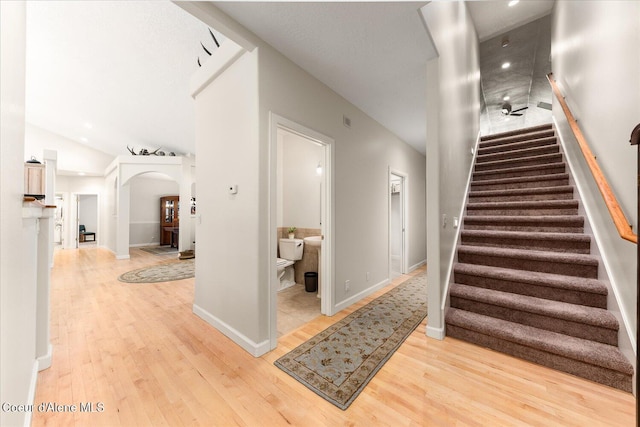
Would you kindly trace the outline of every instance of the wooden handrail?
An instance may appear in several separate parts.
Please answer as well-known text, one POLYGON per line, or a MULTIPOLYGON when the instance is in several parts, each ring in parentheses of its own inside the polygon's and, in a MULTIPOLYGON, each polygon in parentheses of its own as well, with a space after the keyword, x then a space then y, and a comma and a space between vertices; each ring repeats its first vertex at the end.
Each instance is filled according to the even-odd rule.
POLYGON ((553 92, 558 100, 565 114, 569 124, 594 178, 599 190, 603 197, 608 210, 612 218, 620 237, 624 239, 637 244, 638 240, 637 235, 633 233, 632 227, 626 218, 616 198, 598 164, 588 144, 566 102, 565 99, 553 78, 553 74, 549 73, 547 77, 553 92))

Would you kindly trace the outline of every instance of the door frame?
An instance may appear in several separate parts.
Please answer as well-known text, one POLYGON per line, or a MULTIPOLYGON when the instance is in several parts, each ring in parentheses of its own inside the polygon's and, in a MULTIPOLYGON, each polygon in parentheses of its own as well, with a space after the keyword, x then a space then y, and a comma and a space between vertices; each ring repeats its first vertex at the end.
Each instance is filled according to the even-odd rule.
POLYGON ((334 269, 334 232, 333 219, 335 214, 334 205, 334 178, 333 174, 334 154, 334 139, 270 111, 269 116, 269 168, 268 191, 268 220, 269 224, 268 233, 269 257, 268 267, 269 275, 269 323, 270 349, 276 349, 278 337, 277 328, 277 294, 279 286, 279 281, 277 277, 277 251, 278 247, 277 224, 277 136, 279 128, 295 134, 311 141, 321 144, 324 148, 323 190, 321 192, 321 198, 324 202, 321 207, 321 227, 324 238, 322 245, 321 258, 321 270, 319 274, 322 278, 322 286, 321 313, 328 316, 335 314, 334 269))
POLYGON ((388 236, 389 240, 388 249, 388 276, 390 281, 392 278, 392 251, 391 247, 392 223, 391 218, 392 214, 391 193, 391 181, 394 176, 401 178, 401 201, 400 205, 402 210, 401 215, 402 223, 403 227, 401 249, 400 273, 405 275, 408 271, 408 258, 409 236, 408 200, 409 176, 408 174, 399 170, 389 167, 388 180, 387 187, 388 185, 388 236))

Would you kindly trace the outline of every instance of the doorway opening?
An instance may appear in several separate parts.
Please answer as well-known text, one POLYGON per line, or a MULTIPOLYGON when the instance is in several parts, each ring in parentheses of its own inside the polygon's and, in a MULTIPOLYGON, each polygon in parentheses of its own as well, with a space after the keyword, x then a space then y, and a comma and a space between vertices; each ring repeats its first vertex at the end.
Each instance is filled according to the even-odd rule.
POLYGON ((408 178, 406 174, 398 171, 390 170, 389 175, 389 277, 392 279, 401 275, 407 273, 407 243, 408 238, 407 231, 407 192, 408 178))
POLYGON ((76 199, 76 248, 88 246, 97 246, 98 228, 98 194, 77 194, 76 199))
POLYGON ((65 230, 64 223, 65 218, 64 217, 64 198, 63 194, 55 194, 55 207, 56 205, 54 220, 54 228, 53 239, 54 249, 60 249, 64 247, 64 234, 65 230))
POLYGON ((332 244, 332 185, 331 181, 332 139, 271 113, 270 162, 270 220, 270 344, 272 349, 276 347, 278 337, 308 322, 321 314, 333 315, 332 244))

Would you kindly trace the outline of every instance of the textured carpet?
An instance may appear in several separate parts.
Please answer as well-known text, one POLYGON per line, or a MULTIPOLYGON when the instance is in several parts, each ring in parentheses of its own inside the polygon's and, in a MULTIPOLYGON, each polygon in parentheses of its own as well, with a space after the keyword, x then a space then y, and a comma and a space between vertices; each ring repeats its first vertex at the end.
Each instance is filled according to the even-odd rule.
POLYGON ((570 175, 551 124, 482 138, 479 146, 457 253, 458 257, 449 293, 450 305, 445 317, 447 336, 464 340, 607 385, 631 392, 634 368, 618 349, 619 324, 614 315, 607 310, 607 285, 598 279, 599 260, 591 253, 591 236, 585 233, 585 219, 578 212, 580 200, 570 182, 570 175))
POLYGON ((166 246, 155 246, 141 247, 140 250, 157 255, 177 254, 178 253, 178 249, 176 247, 172 247, 168 246, 164 245, 166 246))
POLYGON ((427 297, 426 274, 421 274, 396 287, 320 333, 277 360, 274 364, 292 376, 320 396, 344 410, 350 405, 367 384, 395 351, 427 315, 427 297))
POLYGON ((178 280, 195 277, 195 263, 193 258, 188 260, 174 261, 138 269, 125 273, 118 277, 118 281, 129 283, 152 283, 178 280))

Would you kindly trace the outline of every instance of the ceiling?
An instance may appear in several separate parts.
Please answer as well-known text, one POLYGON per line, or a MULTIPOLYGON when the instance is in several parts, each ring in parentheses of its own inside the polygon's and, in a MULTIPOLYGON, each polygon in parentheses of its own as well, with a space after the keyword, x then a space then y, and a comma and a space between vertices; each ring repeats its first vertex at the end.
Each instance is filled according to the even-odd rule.
MULTIPOLYGON (((178 153, 195 153, 193 104, 188 88, 191 76, 197 67, 196 58, 207 59, 200 42, 213 49, 213 43, 206 26, 170 2, 74 2, 29 2, 27 8, 27 120, 36 125, 112 155, 128 154, 126 147, 156 149, 178 153)), ((325 2, 321 3, 305 2, 216 2, 217 6, 338 93, 423 153, 425 149, 425 63, 435 55, 417 9, 427 2, 325 2)), ((524 1, 509 9, 504 1, 467 2, 481 40, 548 13, 554 1, 524 1)))

